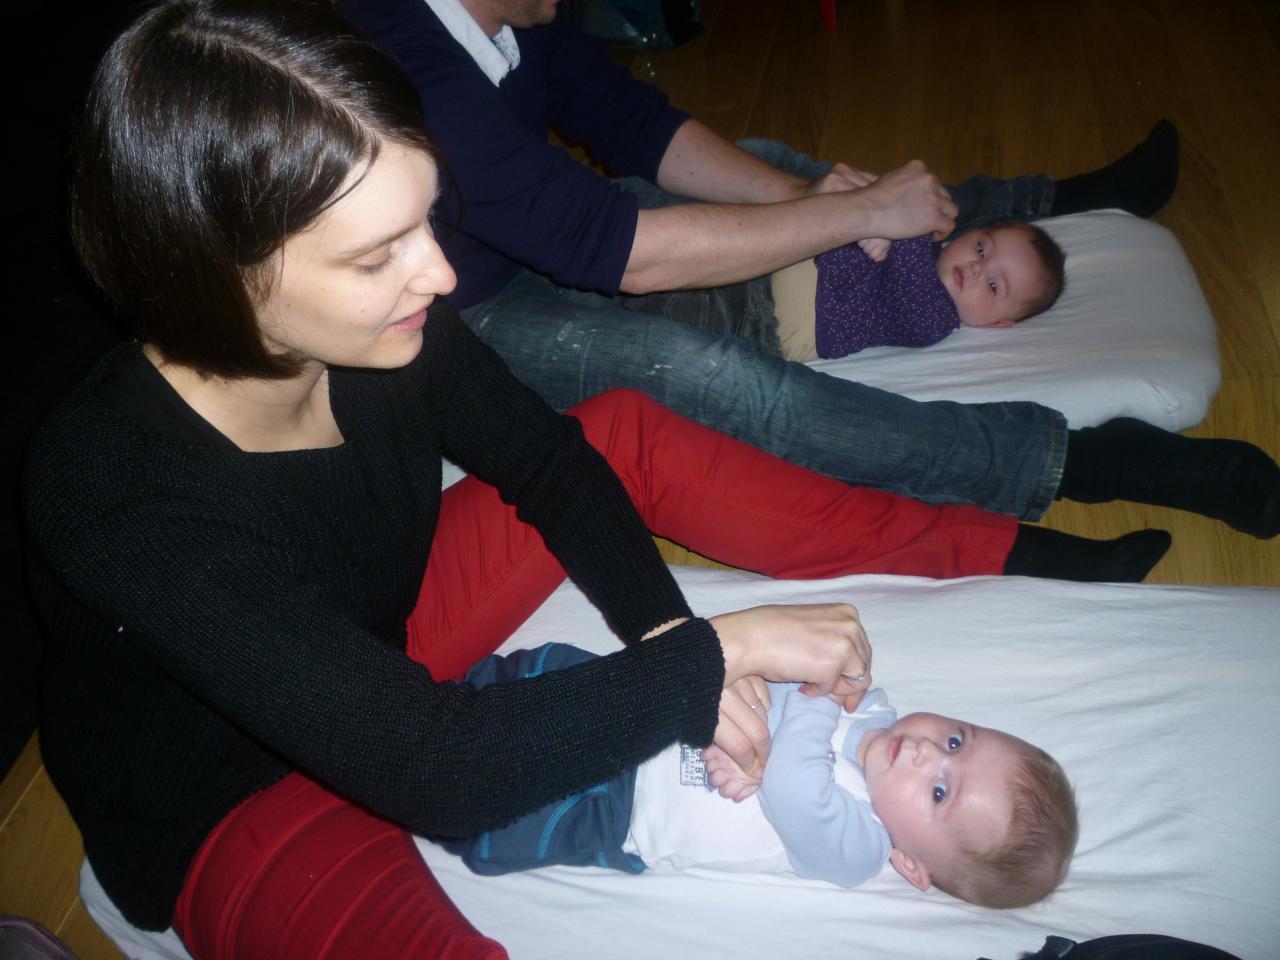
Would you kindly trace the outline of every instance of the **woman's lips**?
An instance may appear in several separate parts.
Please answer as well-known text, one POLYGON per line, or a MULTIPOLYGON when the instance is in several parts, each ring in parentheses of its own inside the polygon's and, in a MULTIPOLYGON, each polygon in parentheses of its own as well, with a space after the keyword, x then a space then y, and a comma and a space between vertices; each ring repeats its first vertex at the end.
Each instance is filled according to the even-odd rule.
POLYGON ((425 307, 420 310, 401 320, 396 322, 391 325, 393 329, 412 332, 420 329, 425 325, 427 309, 425 307))

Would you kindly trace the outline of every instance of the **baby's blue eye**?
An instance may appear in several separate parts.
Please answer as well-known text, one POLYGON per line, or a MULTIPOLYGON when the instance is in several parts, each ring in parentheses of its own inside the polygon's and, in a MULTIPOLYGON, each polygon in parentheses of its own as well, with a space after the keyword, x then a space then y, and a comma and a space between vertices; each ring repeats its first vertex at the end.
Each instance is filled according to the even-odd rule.
POLYGON ((976 243, 976 250, 980 258, 985 258, 985 248, 983 243, 980 241, 976 243))
POLYGON ((948 751, 954 751, 959 749, 962 745, 964 741, 963 735, 959 733, 951 734, 947 739, 946 743, 948 751))
POLYGON ((947 790, 946 785, 940 781, 932 787, 931 795, 934 803, 939 804, 943 802, 947 796, 947 790))
POLYGON ((988 282, 989 287, 993 295, 996 295, 997 291, 997 285, 995 279, 989 279, 988 282))

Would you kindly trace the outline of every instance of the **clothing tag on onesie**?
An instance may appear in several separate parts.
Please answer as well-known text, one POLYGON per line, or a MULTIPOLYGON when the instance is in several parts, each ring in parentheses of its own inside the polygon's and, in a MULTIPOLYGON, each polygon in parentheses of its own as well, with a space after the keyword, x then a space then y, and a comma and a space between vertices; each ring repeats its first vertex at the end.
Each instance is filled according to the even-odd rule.
POLYGON ((692 747, 686 744, 680 744, 680 784, 687 786, 701 786, 710 789, 706 768, 702 756, 701 749, 692 747))

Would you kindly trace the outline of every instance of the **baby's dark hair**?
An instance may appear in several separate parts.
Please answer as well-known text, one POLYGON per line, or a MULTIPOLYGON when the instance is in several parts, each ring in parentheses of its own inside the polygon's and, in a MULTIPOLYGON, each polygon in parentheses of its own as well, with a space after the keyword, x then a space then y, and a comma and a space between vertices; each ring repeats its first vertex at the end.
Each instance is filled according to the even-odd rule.
POLYGON ((976 905, 993 908, 1013 908, 1032 904, 1049 895, 1065 877, 1078 837, 1078 818, 1073 790, 1060 765, 1047 752, 1024 742, 1011 787, 1012 813, 1009 829, 1003 841, 993 849, 967 851, 941 876, 933 875, 933 884, 948 894, 976 905))
POLYGON ((1014 321, 1019 322, 1047 311, 1060 298, 1065 282, 1065 254, 1059 244, 1042 229, 1031 224, 1018 221, 1010 221, 994 225, 991 229, 1014 228, 1028 231, 1032 246, 1044 270, 1046 282, 1044 289, 1026 305, 1025 312, 1014 321))

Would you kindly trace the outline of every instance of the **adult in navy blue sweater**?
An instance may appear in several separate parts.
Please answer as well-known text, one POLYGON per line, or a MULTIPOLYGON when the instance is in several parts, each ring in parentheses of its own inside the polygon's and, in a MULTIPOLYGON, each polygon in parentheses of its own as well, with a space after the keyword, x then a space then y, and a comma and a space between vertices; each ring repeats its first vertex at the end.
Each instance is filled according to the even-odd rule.
POLYGON ((468 325, 553 406, 562 409, 612 387, 631 387, 708 426, 832 477, 935 502, 970 503, 1026 519, 1038 519, 1057 496, 1092 502, 1124 498, 1196 510, 1262 537, 1280 532, 1280 472, 1268 456, 1250 445, 1208 446, 1128 420, 1070 434, 1060 413, 1033 403, 921 403, 783 361, 768 350, 771 307, 763 277, 772 270, 858 238, 950 233, 953 226, 1118 205, 1146 215, 1165 203, 1177 179, 1177 136, 1167 122, 1112 167, 1056 183, 1042 175, 1005 183, 977 177, 949 193, 917 162, 874 180, 842 164, 818 164, 771 142, 752 144, 768 163, 721 138, 617 66, 548 0, 338 0, 336 7, 400 60, 420 91, 429 128, 443 149, 452 174, 436 214, 445 251, 460 275, 456 301, 468 325), (609 173, 630 178, 631 191, 610 183, 546 140, 549 128, 578 143, 609 173), (690 296, 658 297, 654 292, 697 288, 691 324, 628 308, 628 295, 643 297, 644 304, 690 320, 690 296), (1224 478, 1221 465, 1233 455, 1243 464, 1224 478), (705 202, 672 205, 673 194, 705 202))

